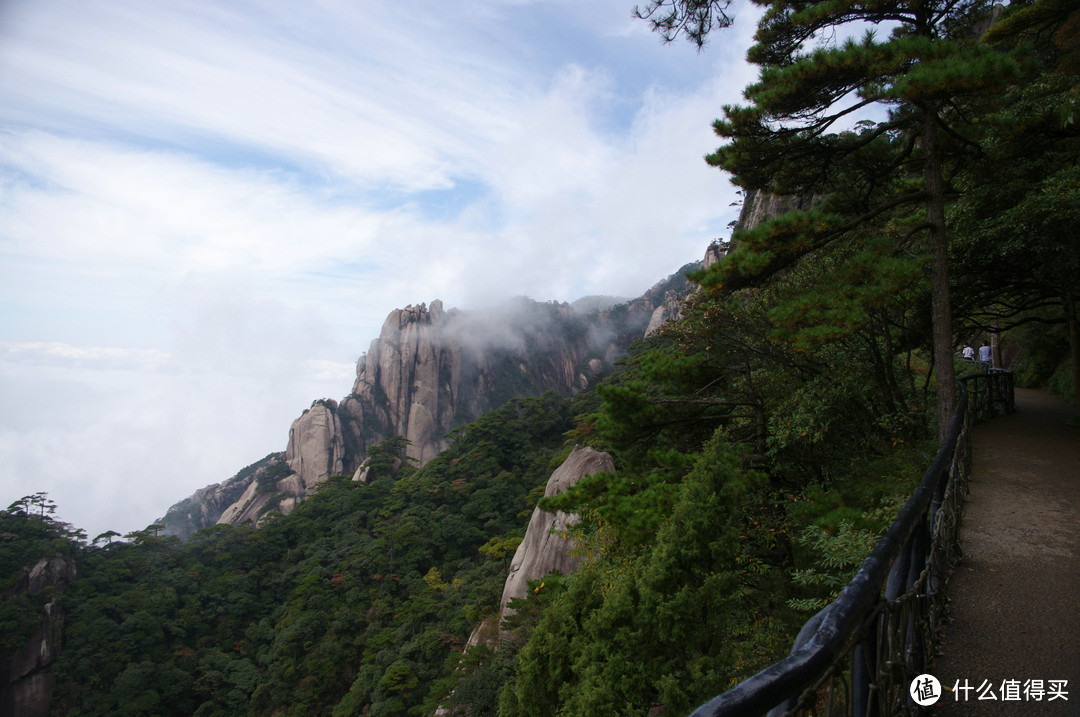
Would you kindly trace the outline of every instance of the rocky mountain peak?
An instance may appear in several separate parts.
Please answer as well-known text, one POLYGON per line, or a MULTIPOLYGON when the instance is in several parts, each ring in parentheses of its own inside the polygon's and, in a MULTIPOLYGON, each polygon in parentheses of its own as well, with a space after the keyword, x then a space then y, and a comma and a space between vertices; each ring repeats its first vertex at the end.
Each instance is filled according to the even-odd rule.
POLYGON ((421 466, 447 447, 447 433, 515 397, 538 395, 550 389, 566 396, 589 387, 610 370, 630 345, 678 314, 681 300, 691 288, 683 275, 689 265, 632 301, 621 301, 607 297, 589 297, 574 304, 536 301, 522 297, 488 309, 472 311, 446 310, 440 299, 392 310, 358 362, 351 393, 339 401, 319 399, 291 424, 285 454, 273 454, 219 485, 210 486, 172 507, 162 520, 167 533, 186 537, 199 528, 216 523, 255 524, 270 511, 286 513, 330 475, 346 474, 361 480, 367 449, 397 435, 407 439, 406 458, 421 466))

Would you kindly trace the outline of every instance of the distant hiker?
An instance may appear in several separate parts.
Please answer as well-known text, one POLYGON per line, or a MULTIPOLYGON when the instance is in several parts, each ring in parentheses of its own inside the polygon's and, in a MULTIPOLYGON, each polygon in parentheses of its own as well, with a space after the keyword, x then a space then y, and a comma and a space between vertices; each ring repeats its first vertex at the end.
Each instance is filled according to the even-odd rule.
POLYGON ((963 347, 962 355, 964 360, 974 362, 975 351, 974 348, 969 345, 965 344, 963 347))
POLYGON ((979 362, 985 364, 990 364, 991 360, 991 348, 985 339, 979 349, 979 362))

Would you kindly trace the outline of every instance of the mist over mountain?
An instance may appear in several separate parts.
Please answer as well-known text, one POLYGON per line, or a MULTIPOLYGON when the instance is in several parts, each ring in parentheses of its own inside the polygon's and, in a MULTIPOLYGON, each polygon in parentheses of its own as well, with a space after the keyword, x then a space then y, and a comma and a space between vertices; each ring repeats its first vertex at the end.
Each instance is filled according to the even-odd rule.
MULTIPOLYGON (((868 575, 863 567, 953 449, 939 445, 959 397, 956 377, 978 382, 1005 368, 1017 387, 1048 387, 1076 400, 1080 374, 1076 298, 1080 293, 1080 50, 1076 2, 879 3, 854 15, 845 3, 777 1, 771 10, 731 25, 757 67, 738 104, 716 101, 721 91, 698 93, 690 125, 722 106, 705 160, 740 188, 742 208, 730 237, 712 244, 692 281, 677 273, 632 301, 592 295, 569 304, 519 298, 483 310, 457 311, 436 297, 567 295, 549 282, 615 294, 645 284, 595 281, 646 273, 688 233, 713 236, 721 193, 683 172, 678 145, 690 135, 666 108, 686 106, 646 61, 612 63, 649 88, 648 113, 587 112, 601 93, 622 105, 619 76, 603 77, 607 50, 578 55, 554 83, 501 70, 535 51, 515 30, 534 26, 566 48, 589 48, 566 4, 511 3, 521 22, 485 24, 484 9, 438 8, 455 22, 373 6, 333 25, 350 48, 384 44, 394 62, 354 65, 344 74, 359 93, 336 93, 323 72, 290 72, 273 42, 248 55, 236 42, 255 17, 213 12, 241 32, 183 34, 178 62, 150 64, 107 51, 125 36, 161 45, 150 16, 84 44, 89 17, 37 16, 59 47, 90 50, 51 65, 29 52, 47 33, 22 34, 21 66, 50 69, 12 87, 46 89, 48 117, 62 104, 49 78, 71 74, 82 98, 109 109, 82 81, 97 75, 158 99, 166 134, 94 132, 124 152, 78 151, 80 172, 36 169, 43 158, 73 151, 34 132, 9 151, 17 200, 34 211, 9 213, 17 235, 9 289, 20 301, 42 287, 70 324, 136 303, 133 285, 164 265, 137 261, 125 275, 113 267, 130 250, 167 259, 170 276, 210 268, 239 294, 276 295, 298 271, 305 279, 293 305, 362 314, 376 293, 392 310, 355 365, 312 391, 281 421, 282 449, 193 494, 145 529, 92 535, 60 519, 45 489, 0 509, 0 717, 301 717, 682 716, 755 673, 781 677, 775 689, 748 688, 764 710, 859 711, 848 667, 909 638, 918 646, 862 680, 883 715, 910 711, 905 685, 952 645, 951 628, 911 631, 936 619, 920 587, 896 600, 840 601, 868 575), (205 67, 213 73, 182 74, 184 87, 204 88, 239 60, 238 89, 199 98, 242 109, 262 93, 258 122, 230 121, 228 133, 203 132, 176 111, 186 103, 148 67, 205 67), (177 155, 184 126, 229 148, 229 171, 178 171, 176 157, 135 157, 156 146, 177 155), (777 666, 811 630, 830 630, 827 614, 850 626, 874 623, 888 632, 856 630, 837 653, 777 666), (393 73, 399 57, 436 90, 395 106, 362 82, 413 85, 411 72, 393 73), (500 54, 466 54, 467 65, 445 62, 457 25, 500 54), (379 111, 319 124, 317 95, 379 111), (88 303, 69 268, 95 275, 117 301, 88 303), (282 165, 268 151, 287 127, 300 139, 282 165), (278 178, 319 195, 298 213, 278 178), (990 365, 963 360, 959 342, 993 347, 990 365), (349 172, 350 150, 366 194, 326 181, 349 172), (144 191, 166 176, 201 193, 144 191), (300 95, 252 80, 279 76, 304 89, 300 95), (519 95, 526 101, 483 103, 467 79, 488 96, 519 95), (252 232, 233 204, 276 231, 252 232), (484 122, 474 125, 449 109, 478 107, 484 122), (235 168, 259 181, 237 192, 235 168), (423 136, 437 125, 440 141, 394 143, 423 136), (705 197, 702 211, 677 195, 705 197), (207 63, 221 49, 233 63, 207 63)), ((211 328, 200 362, 229 364, 238 383, 267 345, 314 357, 317 313, 270 311, 257 332, 201 309, 193 326, 211 328)), ((105 494, 106 476, 56 429, 108 421, 20 387, 53 461, 78 463, 81 495, 105 494)), ((675 0, 641 11, 666 40, 684 31, 698 44, 734 17, 675 0)), ((21 342, 14 354, 109 366, 173 364, 171 354, 21 342)), ((140 482, 161 484, 191 459, 172 445, 209 444, 172 429, 152 452, 129 430, 140 482)), ((936 599, 955 594, 956 552, 945 546, 926 563, 936 599)), ((147 407, 185 417, 206 398, 175 402, 133 390, 119 396, 136 417, 147 407)), ((305 10, 272 16, 274 38, 303 36, 305 10)), ((279 398, 304 369, 273 372, 262 397, 279 398)), ((302 49, 305 58, 342 48, 320 31, 302 49)), ((739 76, 715 64, 709 84, 737 91, 739 76)), ((908 550, 893 551, 898 574, 920 572, 908 550)), ((234 399, 249 430, 263 408, 234 399)), ((979 488, 980 455, 968 471, 950 470, 979 488)), ((925 519, 910 541, 942 537, 925 519)), ((632 38, 605 23, 605 44, 632 38)), ((132 490, 97 499, 131 506, 132 490)), ((163 28, 184 19, 171 8, 163 28)), ((20 439, 8 456, 34 448, 20 439)))
POLYGON ((356 362, 356 378, 349 394, 340 399, 318 398, 290 427, 285 451, 268 455, 219 484, 210 485, 172 506, 159 522, 166 534, 186 538, 201 528, 220 523, 253 525, 270 512, 287 514, 329 476, 344 474, 364 481, 368 449, 398 435, 407 441, 404 459, 421 467, 448 446, 447 433, 513 398, 539 395, 550 389, 565 396, 587 389, 612 370, 630 346, 679 313, 679 302, 691 288, 684 274, 700 264, 694 261, 656 284, 642 296, 631 300, 600 296, 585 297, 572 303, 538 302, 522 296, 478 311, 447 310, 439 300, 399 308, 389 313, 379 334, 356 362))

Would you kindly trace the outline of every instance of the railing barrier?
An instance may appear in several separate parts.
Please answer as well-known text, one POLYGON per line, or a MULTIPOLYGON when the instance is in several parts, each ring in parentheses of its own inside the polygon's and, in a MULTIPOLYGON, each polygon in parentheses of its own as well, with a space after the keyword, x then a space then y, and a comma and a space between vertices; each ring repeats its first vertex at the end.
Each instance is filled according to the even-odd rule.
POLYGON ((993 369, 960 379, 958 402, 943 442, 916 490, 840 596, 804 624, 789 655, 697 708, 690 717, 780 717, 784 715, 838 714, 862 717, 914 714, 917 707, 908 693, 909 684, 932 663, 947 611, 946 587, 953 568, 960 560, 959 524, 971 466, 970 427, 975 421, 1015 411, 1013 377, 1009 371, 993 369))

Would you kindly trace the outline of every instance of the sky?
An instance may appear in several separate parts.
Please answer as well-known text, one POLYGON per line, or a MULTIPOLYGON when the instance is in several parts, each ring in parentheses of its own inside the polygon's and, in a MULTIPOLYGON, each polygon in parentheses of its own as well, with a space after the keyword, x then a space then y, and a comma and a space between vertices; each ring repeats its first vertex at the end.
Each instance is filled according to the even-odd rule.
POLYGON ((31 493, 47 491, 61 518, 90 533, 137 531, 162 516, 170 505, 285 446, 290 424, 315 399, 349 394, 357 360, 392 309, 441 298, 447 308, 478 309, 518 296, 567 302, 593 293, 633 298, 689 261, 700 259, 711 239, 727 236, 739 201, 727 177, 703 161, 718 144, 710 125, 756 75, 743 61, 754 27, 753 10, 739 6, 734 27, 715 34, 703 52, 682 41, 666 45, 632 14, 633 0, 472 0, 467 3, 338 1, 0 0, 0 509, 31 493))

